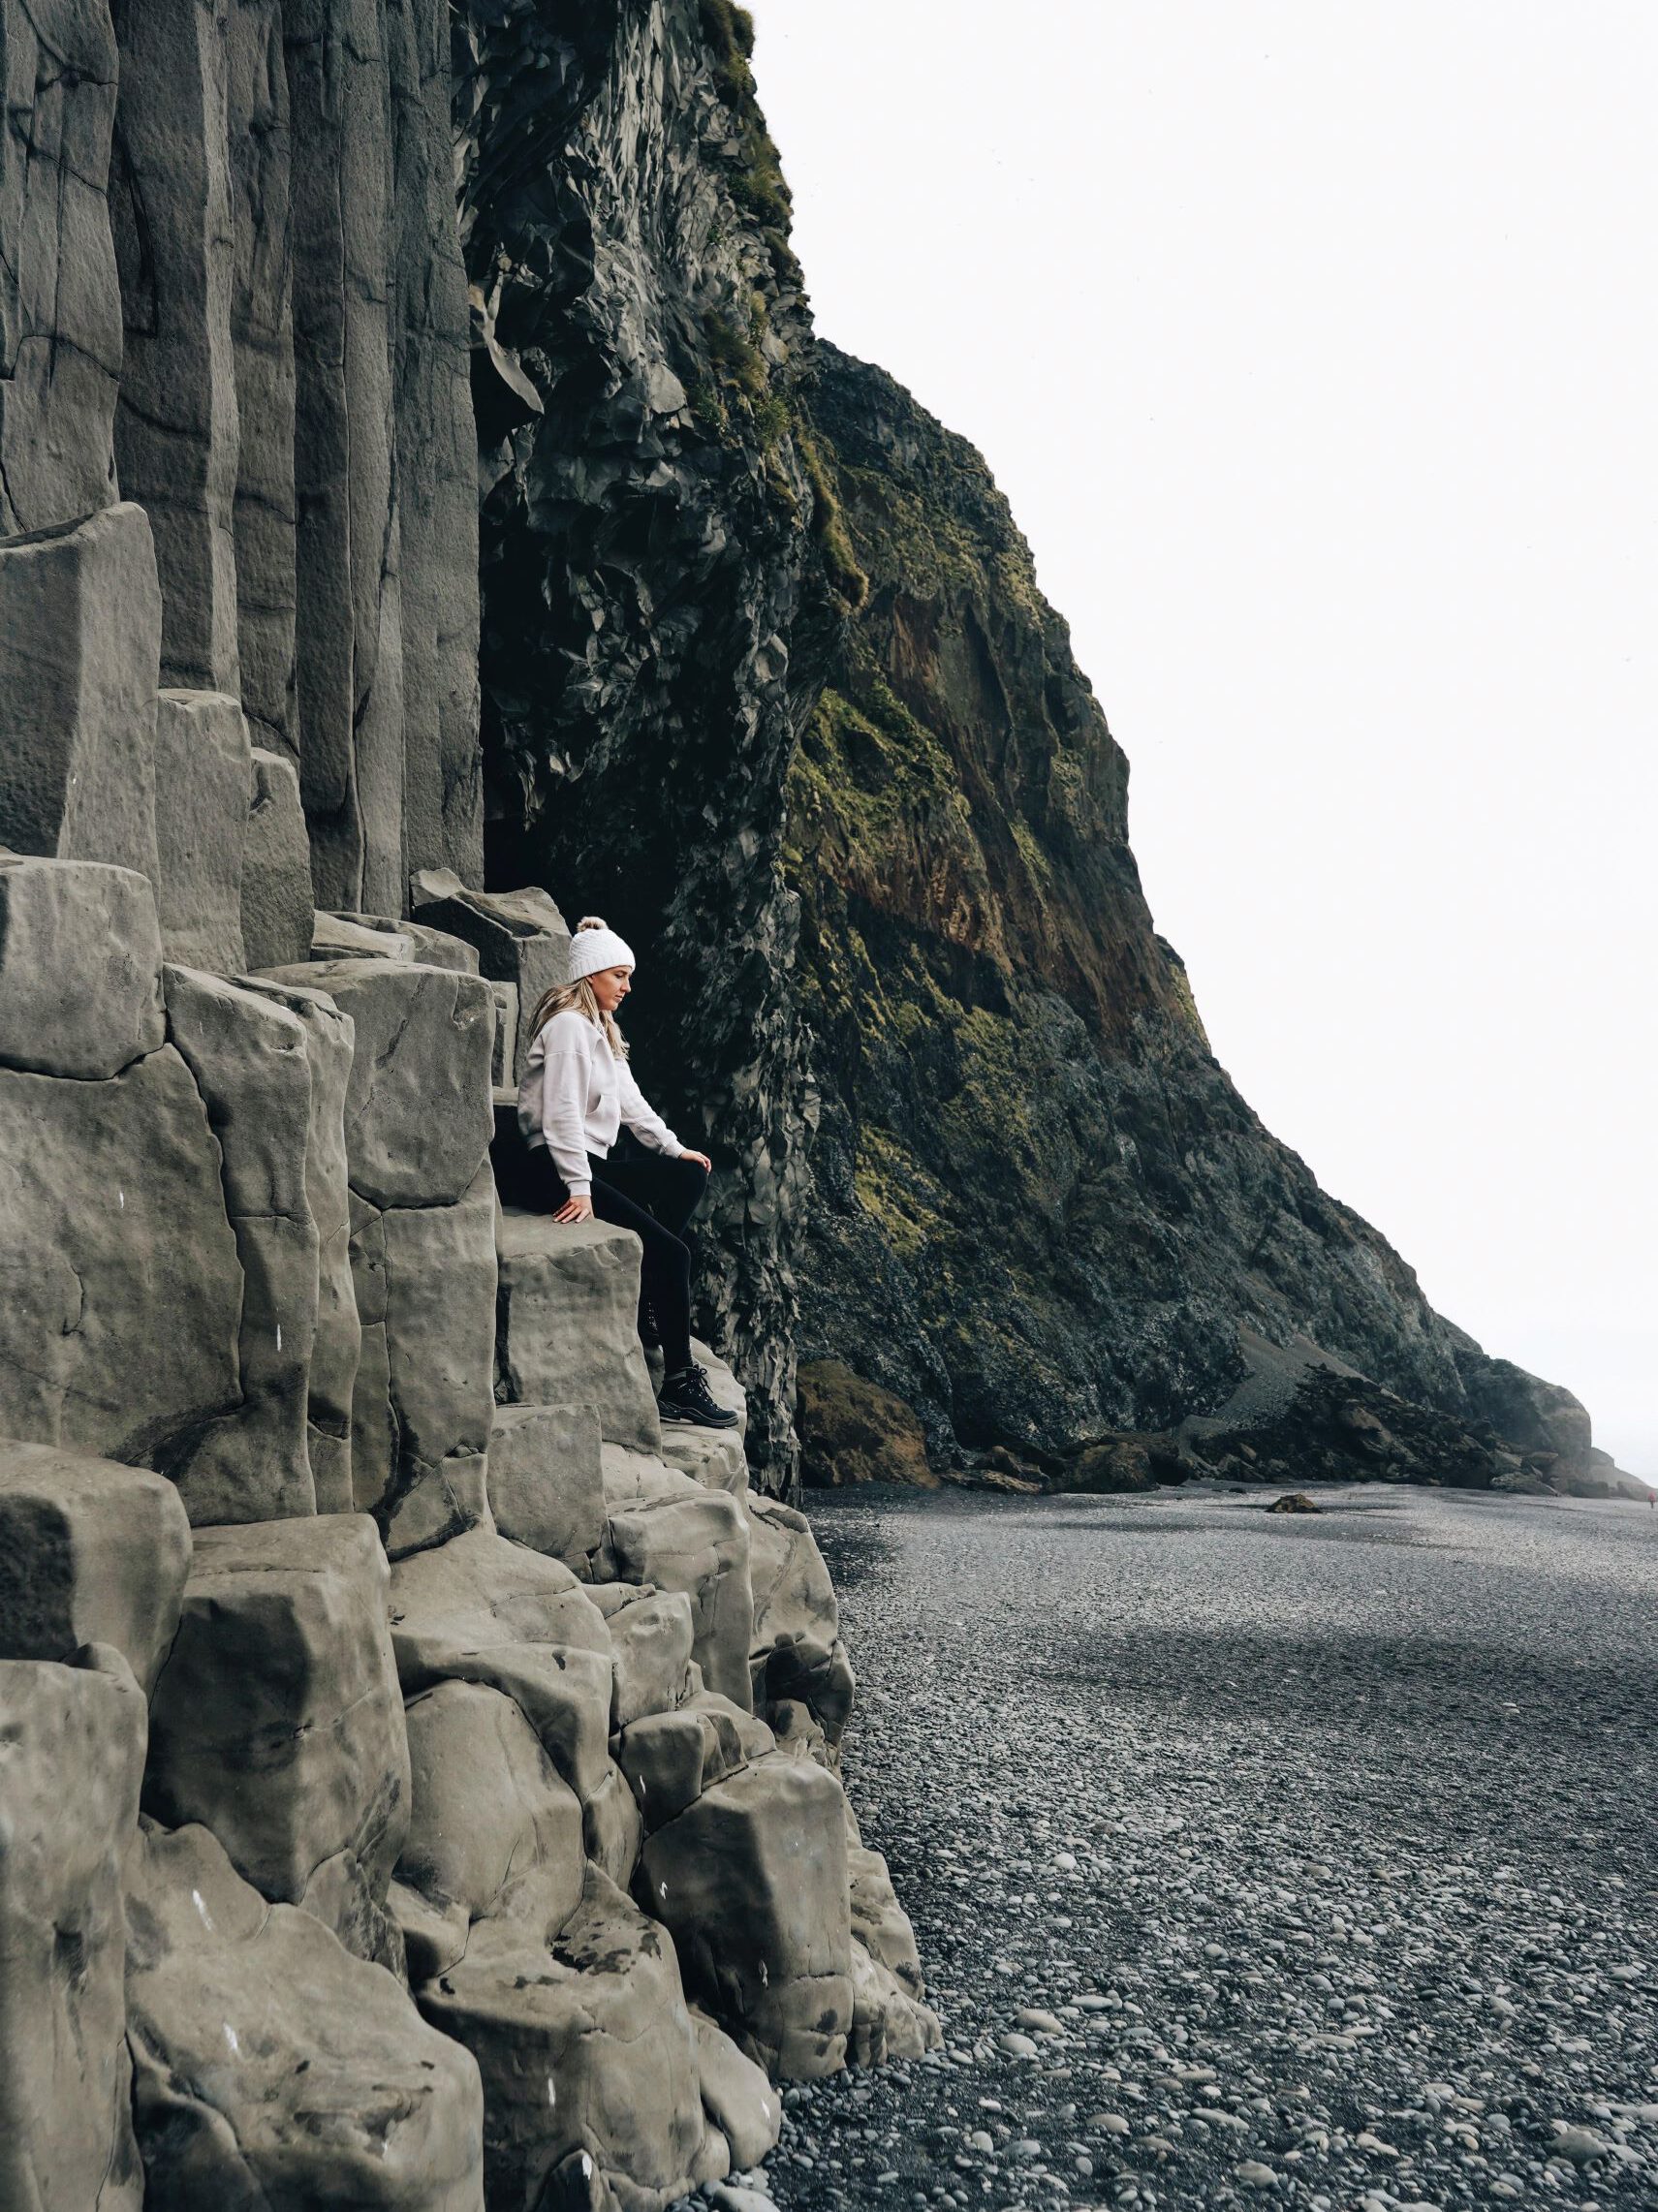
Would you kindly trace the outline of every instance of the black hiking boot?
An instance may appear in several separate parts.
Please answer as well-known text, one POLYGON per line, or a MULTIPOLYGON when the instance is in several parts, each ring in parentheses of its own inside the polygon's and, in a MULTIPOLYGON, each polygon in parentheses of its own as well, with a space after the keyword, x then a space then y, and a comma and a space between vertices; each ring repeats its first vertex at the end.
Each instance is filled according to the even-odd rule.
POLYGON ((688 1422, 707 1428, 728 1429, 737 1425, 737 1413, 719 1408, 708 1390, 706 1372, 694 1362, 689 1368, 666 1378, 658 1394, 659 1415, 663 1420, 688 1422))

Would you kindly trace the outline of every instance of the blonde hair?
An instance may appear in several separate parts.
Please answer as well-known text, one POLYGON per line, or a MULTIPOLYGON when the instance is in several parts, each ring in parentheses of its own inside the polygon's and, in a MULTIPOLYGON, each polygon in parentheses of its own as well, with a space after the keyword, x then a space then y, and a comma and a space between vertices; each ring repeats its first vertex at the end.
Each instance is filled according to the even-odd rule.
MULTIPOLYGON (((544 994, 534 1013, 532 1033, 538 1033, 557 1013, 567 1011, 578 1011, 599 1029, 617 1057, 623 1059, 629 1057, 629 1048, 613 1016, 600 1008, 589 978, 583 977, 570 983, 553 986, 544 994)), ((585 917, 577 925, 577 932, 609 927, 601 918, 585 917)))

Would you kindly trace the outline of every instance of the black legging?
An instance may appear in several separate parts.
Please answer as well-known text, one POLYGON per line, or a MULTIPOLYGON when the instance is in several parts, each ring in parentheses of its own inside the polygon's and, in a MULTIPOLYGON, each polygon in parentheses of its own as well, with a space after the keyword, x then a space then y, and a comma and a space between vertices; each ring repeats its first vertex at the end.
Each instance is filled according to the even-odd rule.
MULTIPOLYGON (((633 1230, 642 1242, 641 1302, 652 1308, 668 1374, 677 1373, 690 1365, 690 1253, 680 1234, 704 1195, 708 1173, 698 1161, 653 1153, 640 1147, 621 1157, 588 1156, 593 1211, 599 1219, 633 1230)), ((529 1151, 524 1199, 533 1209, 554 1213, 567 1201, 568 1189, 545 1146, 529 1151)))

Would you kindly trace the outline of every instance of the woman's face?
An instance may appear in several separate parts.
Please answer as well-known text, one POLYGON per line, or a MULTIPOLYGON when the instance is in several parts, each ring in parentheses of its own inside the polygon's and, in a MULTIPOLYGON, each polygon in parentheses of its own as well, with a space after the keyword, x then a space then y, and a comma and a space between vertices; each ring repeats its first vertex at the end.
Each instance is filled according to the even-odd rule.
POLYGON ((631 968, 623 965, 595 972, 589 980, 596 1000, 602 1012, 609 1014, 613 1014, 631 988, 631 968))

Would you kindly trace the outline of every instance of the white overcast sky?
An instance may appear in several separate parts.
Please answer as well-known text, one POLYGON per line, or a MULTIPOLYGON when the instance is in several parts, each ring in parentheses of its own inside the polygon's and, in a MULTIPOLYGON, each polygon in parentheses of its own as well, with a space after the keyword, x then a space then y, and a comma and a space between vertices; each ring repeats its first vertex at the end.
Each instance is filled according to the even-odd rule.
POLYGON ((1658 510, 1658 322, 1654 279, 1658 6, 1603 0, 755 0, 759 88, 796 197, 796 236, 823 334, 886 367, 987 455, 1132 765, 1132 837, 1156 922, 1186 957, 1216 1053, 1267 1123, 1398 1246, 1439 1307, 1495 1350, 1577 1390, 1624 1466, 1658 1475, 1658 1050, 1655 1046, 1658 510))

